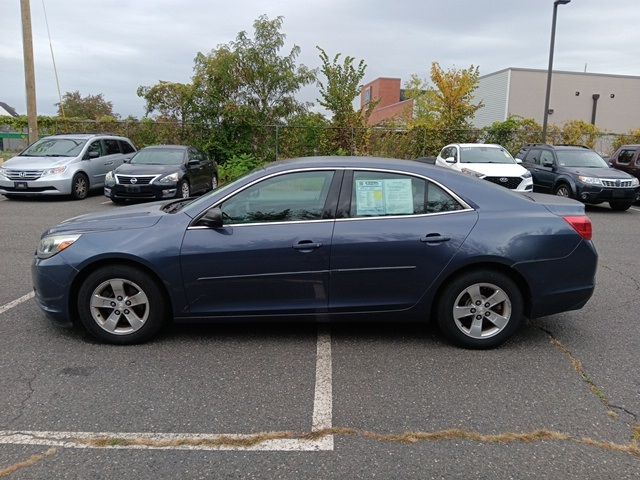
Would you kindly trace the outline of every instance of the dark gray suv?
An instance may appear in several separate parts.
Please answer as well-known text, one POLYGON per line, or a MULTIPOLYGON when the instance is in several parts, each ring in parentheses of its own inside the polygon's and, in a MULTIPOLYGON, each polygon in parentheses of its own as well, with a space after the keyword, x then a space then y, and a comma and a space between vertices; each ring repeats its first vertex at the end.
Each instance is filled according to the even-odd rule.
POLYGON ((588 204, 597 204, 608 202, 613 210, 626 211, 638 198, 639 190, 639 183, 638 179, 624 172, 612 168, 594 151, 587 147, 581 146, 537 144, 527 144, 518 154, 516 158, 522 160, 522 165, 530 171, 533 177, 534 191, 553 194, 566 197, 574 198, 588 204))

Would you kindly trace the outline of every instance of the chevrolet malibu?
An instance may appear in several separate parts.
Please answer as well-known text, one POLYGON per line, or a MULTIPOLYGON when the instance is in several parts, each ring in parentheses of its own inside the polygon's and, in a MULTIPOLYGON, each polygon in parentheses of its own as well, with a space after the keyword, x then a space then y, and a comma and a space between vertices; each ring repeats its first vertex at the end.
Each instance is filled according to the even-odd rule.
POLYGON ((513 335, 526 317, 533 318, 582 308, 593 294, 597 255, 591 240, 591 224, 581 203, 566 198, 530 193, 518 193, 463 174, 417 162, 374 158, 316 157, 274 163, 199 198, 149 204, 72 218, 43 233, 31 268, 36 298, 43 311, 58 324, 79 324, 101 341, 122 344, 143 342, 153 337, 166 322, 288 319, 324 321, 357 320, 436 321, 448 340, 468 348, 494 348, 513 335))

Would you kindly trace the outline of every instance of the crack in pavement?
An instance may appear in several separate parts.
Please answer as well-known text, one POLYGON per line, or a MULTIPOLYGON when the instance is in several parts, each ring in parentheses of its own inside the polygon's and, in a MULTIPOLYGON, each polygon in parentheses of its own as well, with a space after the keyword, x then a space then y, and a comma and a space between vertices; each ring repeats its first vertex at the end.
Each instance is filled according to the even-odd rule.
MULTIPOLYGON (((36 373, 30 377, 26 378, 26 383, 28 390, 27 395, 22 399, 18 408, 18 413, 11 418, 4 426, 9 426, 22 417, 26 403, 30 400, 32 396, 35 392, 35 390, 32 385, 32 383, 37 377, 36 373)), ((20 380, 23 382, 24 384, 24 380, 20 380)))
POLYGON ((629 274, 624 273, 611 267, 607 265, 601 265, 602 267, 603 268, 612 272, 616 273, 625 278, 632 281, 635 284, 636 290, 640 290, 640 280, 637 279, 633 276, 629 274))
POLYGON ((27 459, 4 468, 0 469, 0 478, 7 477, 12 474, 19 470, 35 465, 43 460, 56 454, 58 450, 55 448, 50 448, 45 452, 41 454, 33 455, 27 459))

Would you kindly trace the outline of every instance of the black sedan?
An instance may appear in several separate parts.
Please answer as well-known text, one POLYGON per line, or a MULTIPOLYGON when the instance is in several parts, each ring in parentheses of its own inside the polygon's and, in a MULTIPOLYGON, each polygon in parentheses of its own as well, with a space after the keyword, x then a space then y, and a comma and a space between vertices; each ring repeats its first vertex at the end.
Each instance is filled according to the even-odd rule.
POLYGON ((78 322, 101 341, 130 344, 152 338, 166 322, 259 319, 329 321, 350 320, 421 321, 436 320, 449 339, 465 347, 486 348, 501 344, 516 331, 526 317, 532 318, 582 308, 593 293, 597 255, 591 240, 591 225, 580 202, 560 197, 530 193, 518 193, 467 175, 416 162, 375 158, 316 157, 273 163, 202 197, 126 207, 118 212, 85 215, 64 222, 43 234, 33 264, 35 295, 41 309, 56 322, 67 324, 78 322))
POLYGON ((218 188, 218 176, 216 163, 199 150, 192 147, 176 145, 161 145, 147 147, 137 152, 130 160, 113 171, 108 173, 105 179, 104 195, 116 203, 121 203, 127 200, 157 200, 175 198, 187 198, 197 193, 202 193, 218 188))

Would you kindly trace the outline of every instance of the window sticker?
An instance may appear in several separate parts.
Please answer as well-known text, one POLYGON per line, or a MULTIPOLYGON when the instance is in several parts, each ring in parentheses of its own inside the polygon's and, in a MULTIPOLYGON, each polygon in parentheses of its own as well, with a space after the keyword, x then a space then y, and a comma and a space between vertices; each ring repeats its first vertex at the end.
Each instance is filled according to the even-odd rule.
POLYGON ((361 216, 372 216, 413 214, 413 192, 411 179, 387 179, 383 180, 356 180, 356 215, 361 216))

